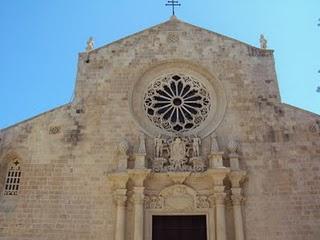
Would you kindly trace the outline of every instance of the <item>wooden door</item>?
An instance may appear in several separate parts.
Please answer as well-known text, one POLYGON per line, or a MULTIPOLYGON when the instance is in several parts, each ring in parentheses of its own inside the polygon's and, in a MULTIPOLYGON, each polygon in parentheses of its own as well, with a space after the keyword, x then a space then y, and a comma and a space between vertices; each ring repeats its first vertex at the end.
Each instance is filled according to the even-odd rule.
POLYGON ((195 215, 193 216, 153 216, 152 221, 152 240, 207 240, 206 216, 202 215, 195 215))

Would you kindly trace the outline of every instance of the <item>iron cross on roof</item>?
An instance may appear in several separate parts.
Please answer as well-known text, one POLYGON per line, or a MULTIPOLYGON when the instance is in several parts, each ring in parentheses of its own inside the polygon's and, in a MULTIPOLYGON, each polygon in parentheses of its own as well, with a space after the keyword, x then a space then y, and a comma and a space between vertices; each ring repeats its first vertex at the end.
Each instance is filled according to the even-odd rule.
POLYGON ((175 7, 177 6, 181 6, 177 0, 169 0, 167 4, 164 5, 168 6, 172 6, 172 14, 175 15, 175 7))

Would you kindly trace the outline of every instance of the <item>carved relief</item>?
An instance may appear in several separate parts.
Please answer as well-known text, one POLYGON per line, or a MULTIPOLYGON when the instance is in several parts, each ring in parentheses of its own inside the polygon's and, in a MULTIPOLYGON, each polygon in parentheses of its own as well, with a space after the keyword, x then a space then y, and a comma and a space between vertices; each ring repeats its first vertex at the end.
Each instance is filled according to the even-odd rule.
POLYGON ((146 210, 147 209, 162 209, 163 207, 163 198, 161 196, 157 196, 154 195, 150 196, 146 196, 145 198, 145 202, 144 202, 146 210))
POLYGON ((59 126, 51 126, 49 129, 49 133, 50 135, 54 135, 60 133, 61 129, 61 127, 59 126))
POLYGON ((210 208, 210 204, 209 201, 208 196, 202 195, 198 195, 196 191, 189 187, 181 184, 177 184, 164 189, 157 195, 150 195, 145 197, 145 208, 148 209, 176 210, 183 211, 190 211, 196 209, 210 208))
POLYGON ((167 42, 170 43, 175 43, 179 41, 179 35, 177 33, 173 32, 169 32, 167 38, 167 42))
POLYGON ((210 208, 210 204, 208 196, 202 195, 198 195, 196 201, 196 207, 201 209, 202 208, 210 208))
POLYGON ((200 153, 201 139, 197 137, 192 138, 185 138, 177 137, 169 139, 162 139, 160 135, 154 139, 155 149, 155 157, 152 164, 152 167, 155 172, 181 171, 191 171, 200 172, 205 170, 205 165, 200 153))
POLYGON ((190 210, 194 208, 194 191, 190 189, 183 185, 175 185, 166 189, 161 193, 164 198, 165 208, 168 209, 186 210, 190 210))

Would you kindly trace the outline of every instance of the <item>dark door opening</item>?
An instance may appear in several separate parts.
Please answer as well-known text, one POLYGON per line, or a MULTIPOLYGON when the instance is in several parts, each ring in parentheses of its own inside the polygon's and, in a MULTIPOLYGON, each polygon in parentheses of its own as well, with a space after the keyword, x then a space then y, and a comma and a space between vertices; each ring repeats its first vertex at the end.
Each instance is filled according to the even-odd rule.
POLYGON ((183 216, 152 216, 152 240, 207 240, 206 217, 205 215, 183 216))

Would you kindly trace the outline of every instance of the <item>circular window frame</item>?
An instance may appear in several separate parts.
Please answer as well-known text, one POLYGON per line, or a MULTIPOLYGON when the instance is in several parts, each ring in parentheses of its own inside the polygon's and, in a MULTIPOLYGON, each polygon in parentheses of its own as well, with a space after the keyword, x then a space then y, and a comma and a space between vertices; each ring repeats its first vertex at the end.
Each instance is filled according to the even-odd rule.
POLYGON ((211 112, 213 99, 203 82, 190 75, 186 75, 180 71, 159 76, 146 87, 144 97, 144 105, 145 113, 149 120, 157 127, 167 132, 175 134, 181 134, 192 131, 199 127, 207 119, 211 112))
POLYGON ((129 94, 129 107, 136 123, 143 132, 151 137, 155 137, 159 135, 166 136, 194 136, 205 137, 211 134, 219 126, 223 119, 227 104, 225 92, 222 85, 218 79, 202 67, 183 61, 172 61, 161 63, 148 68, 135 82, 129 94), (181 74, 191 76, 205 86, 210 95, 212 108, 207 117, 197 128, 182 133, 169 132, 155 126, 146 115, 144 105, 144 97, 146 90, 151 83, 161 76, 165 76, 172 73, 181 74))

